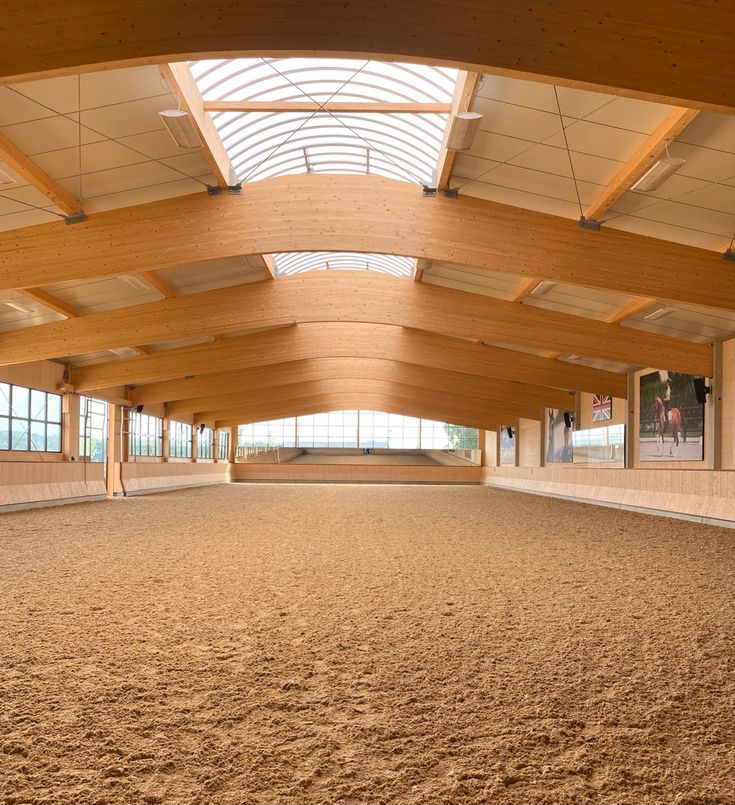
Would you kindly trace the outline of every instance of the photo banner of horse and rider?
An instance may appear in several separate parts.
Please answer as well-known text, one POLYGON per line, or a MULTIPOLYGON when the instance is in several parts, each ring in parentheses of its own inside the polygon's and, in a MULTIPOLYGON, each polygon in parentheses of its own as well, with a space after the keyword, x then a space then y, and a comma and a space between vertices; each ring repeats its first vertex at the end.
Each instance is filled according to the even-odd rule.
POLYGON ((704 404, 698 402, 693 382, 694 376, 681 373, 661 370, 640 376, 639 457, 640 461, 689 461, 702 460, 704 456, 704 404))

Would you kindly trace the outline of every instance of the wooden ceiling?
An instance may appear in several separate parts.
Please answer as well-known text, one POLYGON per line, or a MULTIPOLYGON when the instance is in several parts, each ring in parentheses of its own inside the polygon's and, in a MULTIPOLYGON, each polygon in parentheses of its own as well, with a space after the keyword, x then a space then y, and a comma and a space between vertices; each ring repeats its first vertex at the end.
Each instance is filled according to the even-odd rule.
POLYGON ((573 0, 542 4, 510 4, 496 0, 470 0, 459 7, 449 0, 418 4, 412 0, 344 2, 340 0, 298 0, 194 2, 123 0, 87 4, 72 15, 50 14, 47 3, 13 1, 4 5, 0 74, 8 81, 79 70, 223 55, 306 53, 310 55, 367 54, 373 57, 451 64, 480 71, 505 73, 687 106, 725 111, 735 109, 735 63, 731 57, 734 12, 731 4, 709 0, 695 4, 682 0, 653 1, 611 0, 585 5, 573 0))
MULTIPOLYGON (((531 199, 544 181, 554 186, 560 136, 584 134, 574 153, 596 177, 586 187, 576 179, 568 142, 563 143, 583 216, 607 224, 630 207, 629 187, 670 144, 673 149, 692 125, 728 130, 727 118, 698 110, 735 111, 735 82, 724 25, 731 13, 713 2, 693 16, 689 3, 585 9, 565 0, 550 9, 506 8, 478 0, 470 10, 439 1, 417 13, 413 3, 305 6, 282 0, 266 5, 221 3, 219 8, 162 3, 141 13, 146 25, 129 28, 137 0, 88 9, 71 24, 55 20, 53 40, 43 34, 50 23, 41 5, 8 10, 2 33, 13 37, 0 52, 0 76, 17 119, 0 122, 0 160, 18 189, 0 192, 0 206, 17 202, 33 209, 0 232, 0 302, 0 362, 0 366, 49 359, 67 363, 69 384, 79 392, 103 395, 124 384, 130 402, 167 405, 170 415, 218 425, 353 407, 373 408, 488 428, 540 413, 541 406, 573 408, 570 391, 626 395, 626 370, 649 366, 711 376, 714 340, 735 334, 735 281, 724 238, 690 239, 623 225, 581 230, 558 198, 548 205, 531 199), (188 69, 169 58, 257 51, 258 55, 293 51, 307 43, 314 52, 367 54, 463 66, 451 110, 479 109, 490 122, 470 154, 443 149, 436 169, 439 189, 464 183, 459 198, 425 197, 416 185, 373 176, 294 175, 248 183, 239 194, 226 191, 238 179, 188 69), (278 277, 272 253, 337 251, 398 255, 416 259, 415 281, 368 272, 320 271, 278 277), (204 148, 192 151, 164 149, 156 113, 177 103, 189 112, 204 148), (611 138, 614 131, 629 133, 625 145, 593 166, 589 138, 611 138), (63 167, 72 152, 84 159, 98 146, 96 177, 63 167), (73 75, 102 65, 112 72, 88 73, 84 91, 101 106, 73 106, 82 82, 73 75), (612 94, 601 114, 576 112, 601 90, 612 94), (670 328, 644 317, 658 306, 674 307, 670 328), (83 205, 73 189, 83 181, 100 194, 83 205), (67 227, 58 217, 85 209, 89 220, 67 227), (488 191, 483 160, 505 177, 488 191), (627 37, 630 26, 658 32, 653 40, 627 37), (159 61, 163 68, 111 69, 159 61), (163 179, 143 190, 146 170, 163 179), (118 88, 105 108, 105 81, 118 88), (558 120, 548 107, 550 88, 557 101, 558 120), (220 185, 219 196, 199 191, 206 184, 220 185), (65 130, 79 107, 82 125, 65 130), (544 296, 535 293, 541 280, 553 283, 544 296), (54 92, 72 105, 59 112, 54 92), (542 139, 542 116, 548 117, 548 143, 542 139)), ((718 196, 727 202, 728 181, 722 181, 718 196)))

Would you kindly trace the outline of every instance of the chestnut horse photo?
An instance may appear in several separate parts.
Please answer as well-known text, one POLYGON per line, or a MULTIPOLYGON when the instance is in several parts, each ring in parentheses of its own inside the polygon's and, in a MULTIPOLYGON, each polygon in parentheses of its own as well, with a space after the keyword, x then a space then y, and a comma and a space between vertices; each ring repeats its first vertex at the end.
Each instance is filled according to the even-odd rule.
POLYGON ((657 411, 658 423, 656 434, 656 440, 659 447, 659 455, 663 455, 664 451, 664 435, 667 430, 671 432, 673 440, 669 455, 675 457, 678 451, 680 436, 681 434, 683 442, 686 442, 686 421, 680 408, 674 407, 670 408, 668 423, 666 420, 664 404, 660 396, 655 396, 655 403, 657 411))

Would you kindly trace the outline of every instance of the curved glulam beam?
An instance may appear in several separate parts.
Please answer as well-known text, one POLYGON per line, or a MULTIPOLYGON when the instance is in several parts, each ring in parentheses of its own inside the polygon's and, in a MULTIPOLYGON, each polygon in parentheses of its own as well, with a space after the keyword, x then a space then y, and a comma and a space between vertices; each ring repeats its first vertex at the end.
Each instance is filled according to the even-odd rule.
POLYGON ((269 179, 248 185, 241 194, 197 194, 101 213, 74 227, 51 223, 0 234, 0 290, 125 274, 241 254, 265 254, 294 251, 351 251, 403 255, 638 295, 735 310, 735 273, 718 253, 612 229, 591 233, 563 218, 475 198, 424 198, 415 185, 379 177, 306 174, 269 179))
POLYGON ((411 385, 428 393, 455 394, 496 403, 513 403, 535 408, 546 407, 570 410, 575 406, 575 395, 565 391, 500 380, 484 378, 452 371, 442 371, 384 359, 323 358, 284 363, 243 372, 227 372, 161 384, 153 384, 132 390, 128 396, 135 403, 167 402, 169 413, 195 412, 211 406, 208 401, 216 400, 218 405, 236 404, 258 390, 271 389, 274 397, 278 395, 278 387, 294 383, 330 380, 340 381, 365 380, 411 385))
MULTIPOLYGON (((270 410, 281 411, 282 407, 303 399, 317 399, 329 404, 336 402, 347 407, 368 410, 385 410, 381 407, 391 401, 401 400, 406 414, 484 428, 514 420, 519 414, 531 419, 540 419, 542 409, 511 403, 493 404, 452 394, 431 393, 407 384, 387 383, 354 379, 297 383, 253 392, 238 403, 208 408, 193 413, 194 423, 237 419, 245 412, 256 412, 263 419, 271 419, 280 416, 279 412, 271 416, 270 410)), ((192 412, 181 412, 189 417, 192 412)))
POLYGON ((494 71, 592 89, 602 89, 636 97, 723 110, 735 106, 735 72, 731 52, 732 10, 728 2, 672 0, 666 3, 623 0, 584 5, 575 0, 525 4, 486 0, 470 0, 460 5, 448 0, 419 4, 412 0, 359 0, 271 0, 267 3, 238 0, 181 3, 176 0, 112 0, 84 3, 74 15, 49 14, 47 3, 14 1, 4 4, 0 74, 7 80, 27 79, 42 70, 57 75, 103 65, 107 67, 215 56, 298 54, 387 58, 452 64, 469 69, 494 71))
POLYGON ((569 315, 370 272, 324 271, 216 290, 94 314, 81 318, 51 323, 0 334, 0 364, 22 363, 114 348, 133 343, 146 343, 280 325, 296 322, 351 321, 398 325, 482 341, 576 353, 638 366, 664 366, 672 370, 711 376, 712 347, 569 315))
POLYGON ((406 328, 366 323, 323 322, 314 324, 304 324, 162 351, 143 358, 132 358, 70 369, 70 379, 76 390, 80 392, 129 384, 147 384, 135 390, 139 402, 159 402, 177 398, 182 383, 207 384, 209 376, 216 373, 246 371, 301 360, 325 358, 346 358, 357 363, 363 359, 388 359, 441 370, 465 373, 483 378, 497 378, 540 386, 608 394, 620 398, 626 397, 627 383, 625 375, 545 358, 530 354, 406 328), (190 376, 190 381, 179 379, 190 376))

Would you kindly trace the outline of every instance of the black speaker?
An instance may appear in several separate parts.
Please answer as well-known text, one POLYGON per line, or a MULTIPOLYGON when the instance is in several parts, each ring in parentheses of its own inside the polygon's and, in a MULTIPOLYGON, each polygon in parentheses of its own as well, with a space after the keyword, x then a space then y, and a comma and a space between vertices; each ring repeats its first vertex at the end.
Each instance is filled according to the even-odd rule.
POLYGON ((706 396, 713 391, 711 387, 706 385, 704 377, 693 377, 692 382, 696 398, 699 404, 706 404, 706 396))
POLYGON ((507 435, 509 439, 513 439, 515 434, 515 430, 511 427, 507 427, 506 429, 507 435))
POLYGON ((200 435, 203 434, 205 427, 205 423, 201 423, 198 427, 199 433, 200 435))
POLYGON ((563 414, 565 426, 568 429, 572 429, 574 421, 574 417, 573 413, 564 411, 563 414))
POLYGON ((144 406, 143 404, 139 404, 135 406, 135 412, 139 414, 143 412, 144 406))

